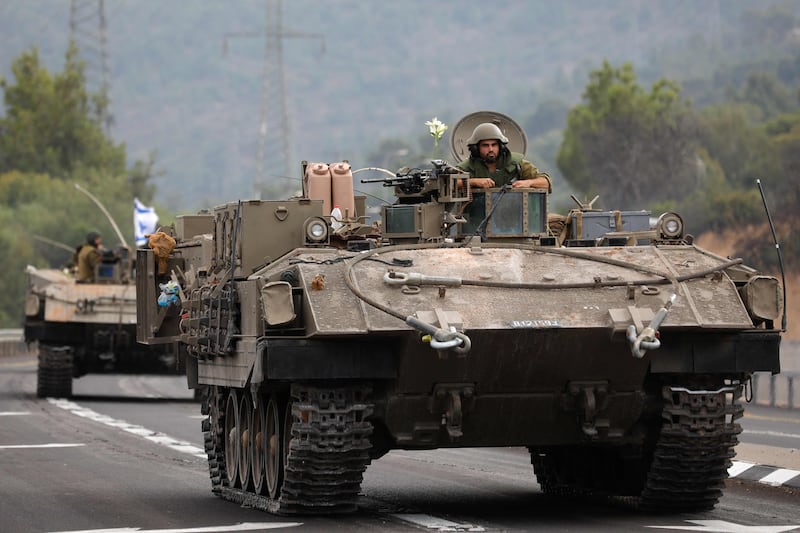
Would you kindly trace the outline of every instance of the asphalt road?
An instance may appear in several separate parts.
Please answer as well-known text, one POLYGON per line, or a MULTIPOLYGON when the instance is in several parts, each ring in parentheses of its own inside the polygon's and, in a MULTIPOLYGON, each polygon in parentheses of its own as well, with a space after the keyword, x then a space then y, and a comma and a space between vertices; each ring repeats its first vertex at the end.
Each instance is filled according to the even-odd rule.
MULTIPOLYGON (((365 474, 359 512, 340 517, 279 517, 231 504, 212 495, 202 448, 199 409, 180 377, 87 376, 74 382, 75 397, 68 401, 38 399, 35 395, 35 359, 30 356, 0 358, 0 531, 9 533, 73 531, 185 533, 223 531, 266 531, 289 528, 300 531, 729 531, 800 531, 800 495, 798 490, 730 479, 724 496, 714 512, 677 515, 648 515, 619 506, 593 502, 547 498, 540 492, 525 449, 465 449, 418 452, 395 451, 372 463, 365 474)), ((744 418, 742 440, 747 449, 760 450, 768 457, 791 461, 800 456, 800 412, 753 407, 744 418)))

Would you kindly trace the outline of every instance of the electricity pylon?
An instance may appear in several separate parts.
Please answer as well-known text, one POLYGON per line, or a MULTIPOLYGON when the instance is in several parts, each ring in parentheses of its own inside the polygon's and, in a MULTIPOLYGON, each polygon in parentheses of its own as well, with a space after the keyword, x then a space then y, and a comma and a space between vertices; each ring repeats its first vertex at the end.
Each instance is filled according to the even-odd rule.
POLYGON ((87 90, 99 96, 101 100, 98 105, 99 118, 108 134, 113 121, 111 112, 109 56, 107 50, 107 30, 104 9, 104 0, 71 0, 70 19, 70 38, 77 46, 80 55, 86 65, 86 76, 87 90))
MULTIPOLYGON (((256 199, 261 199, 262 192, 266 184, 266 164, 268 161, 272 175, 289 176, 290 161, 291 156, 290 145, 291 131, 286 102, 283 57, 283 39, 294 38, 319 39, 321 43, 321 53, 325 48, 324 37, 320 34, 295 31, 284 28, 282 24, 282 0, 266 0, 266 15, 264 47, 264 60, 258 131, 258 140, 256 160, 256 167, 253 185, 253 194, 256 199), (266 147, 275 146, 268 158, 266 147)), ((225 35, 225 50, 227 47, 227 38, 260 36, 261 32, 240 32, 225 35)))

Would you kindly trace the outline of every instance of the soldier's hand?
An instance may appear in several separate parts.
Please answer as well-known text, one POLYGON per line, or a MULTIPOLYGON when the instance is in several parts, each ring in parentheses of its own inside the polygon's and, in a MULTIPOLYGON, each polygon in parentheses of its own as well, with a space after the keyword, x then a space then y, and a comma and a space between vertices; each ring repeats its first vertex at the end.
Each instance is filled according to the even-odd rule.
POLYGON ((470 183, 471 187, 484 188, 490 188, 495 186, 495 181, 491 178, 470 178, 470 183))
POLYGON ((533 178, 535 179, 519 180, 512 184, 513 188, 547 188, 547 182, 545 178, 533 178))

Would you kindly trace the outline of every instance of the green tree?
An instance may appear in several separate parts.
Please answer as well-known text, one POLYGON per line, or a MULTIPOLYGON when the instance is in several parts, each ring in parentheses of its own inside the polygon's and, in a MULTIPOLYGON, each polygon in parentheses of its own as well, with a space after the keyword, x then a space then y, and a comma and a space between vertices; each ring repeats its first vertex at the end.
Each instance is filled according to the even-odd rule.
POLYGON ((104 95, 89 94, 86 89, 82 63, 78 61, 76 48, 71 44, 66 53, 64 72, 51 74, 40 64, 36 49, 24 53, 12 64, 13 82, 0 78, 5 113, 0 118, 0 227, 1 267, 5 273, 0 282, 0 327, 19 326, 22 316, 26 264, 41 267, 62 266, 71 258, 69 251, 43 243, 52 240, 71 247, 83 242, 88 231, 96 230, 102 233, 107 246, 115 246, 119 240, 110 223, 94 203, 73 185, 79 183, 100 200, 125 232, 121 239, 131 246, 133 242, 133 197, 150 203, 155 192, 149 181, 154 173, 154 154, 145 162, 137 161, 127 170, 125 147, 107 136, 100 121, 106 101, 104 95))
POLYGON ((590 81, 583 95, 583 102, 569 112, 563 141, 557 156, 557 163, 566 180, 578 189, 590 194, 600 194, 603 204, 621 208, 641 208, 656 200, 680 199, 697 187, 697 159, 694 149, 694 119, 690 103, 681 97, 680 89, 674 82, 662 79, 654 84, 648 93, 637 82, 633 68, 629 63, 615 69, 606 61, 603 67, 590 73, 590 81))
POLYGON ((730 103, 705 108, 699 113, 697 133, 699 142, 708 152, 710 157, 720 162, 726 179, 726 185, 730 187, 749 188, 753 186, 755 177, 778 172, 779 161, 762 124, 757 121, 761 114, 755 105, 730 103))
POLYGON ((763 118, 770 119, 782 114, 797 111, 798 104, 790 89, 781 83, 775 74, 759 72, 749 75, 741 89, 731 91, 731 101, 745 103, 759 109, 763 118))
POLYGON ((83 65, 77 58, 77 48, 71 44, 66 53, 64 72, 52 75, 42 67, 36 49, 25 53, 12 64, 12 71, 16 80, 15 85, 2 80, 0 86, 3 90, 6 116, 0 120, 0 155, 0 172, 11 170, 44 173, 68 180, 77 171, 89 168, 101 168, 114 175, 125 175, 125 150, 123 145, 114 143, 104 134, 100 119, 104 98, 93 98, 86 91, 83 65))

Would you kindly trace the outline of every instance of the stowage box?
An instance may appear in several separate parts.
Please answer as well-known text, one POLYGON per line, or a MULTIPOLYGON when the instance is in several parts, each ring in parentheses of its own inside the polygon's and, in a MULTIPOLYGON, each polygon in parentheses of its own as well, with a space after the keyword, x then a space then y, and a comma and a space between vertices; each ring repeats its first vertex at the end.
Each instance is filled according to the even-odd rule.
POLYGON ((292 248, 292 243, 303 242, 303 221, 310 217, 322 215, 323 200, 300 199, 291 201, 267 201, 255 200, 224 204, 214 209, 214 231, 215 241, 214 258, 217 266, 229 263, 231 258, 231 246, 235 240, 237 248, 235 277, 246 277, 292 248), (237 228, 236 213, 240 206, 240 220, 237 228), (264 228, 270 228, 267 233, 264 228), (237 233, 234 239, 234 229, 237 233))
POLYGON ((647 231, 650 226, 650 211, 612 211, 590 212, 571 212, 570 229, 570 239, 577 240, 599 239, 610 232, 618 232, 647 231))

